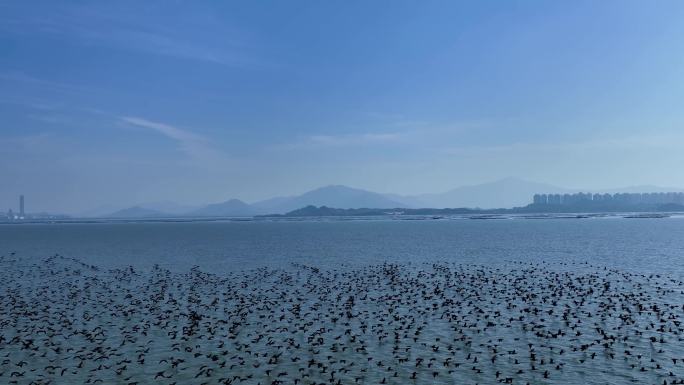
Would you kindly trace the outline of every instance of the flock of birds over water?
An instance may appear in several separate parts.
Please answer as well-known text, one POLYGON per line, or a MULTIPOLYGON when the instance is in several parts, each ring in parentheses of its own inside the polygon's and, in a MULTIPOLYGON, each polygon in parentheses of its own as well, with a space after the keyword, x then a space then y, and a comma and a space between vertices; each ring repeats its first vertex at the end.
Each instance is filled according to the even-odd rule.
POLYGON ((301 264, 217 274, 196 267, 180 273, 160 267, 105 269, 58 255, 36 261, 11 254, 0 256, 0 384, 258 384, 262 385, 307 384, 617 384, 684 384, 684 282, 666 275, 642 274, 583 263, 537 263, 509 261, 498 266, 435 262, 320 267, 301 264))

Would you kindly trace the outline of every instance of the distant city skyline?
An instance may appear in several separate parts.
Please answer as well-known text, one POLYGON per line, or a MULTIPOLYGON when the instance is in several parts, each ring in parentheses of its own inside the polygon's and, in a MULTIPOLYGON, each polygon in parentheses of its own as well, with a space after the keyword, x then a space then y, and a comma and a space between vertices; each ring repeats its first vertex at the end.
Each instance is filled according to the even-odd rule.
POLYGON ((643 185, 684 187, 684 175, 676 167, 684 162, 684 116, 680 104, 684 97, 683 3, 678 1, 641 1, 564 2, 410 1, 344 2, 191 2, 133 1, 70 3, 50 1, 0 2, 0 172, 0 208, 16 207, 18 195, 26 195, 28 212, 77 213, 107 204, 115 209, 143 202, 170 201, 185 205, 221 202, 234 197, 250 202, 298 194, 323 186, 340 184, 366 190, 407 195, 442 192, 459 186, 476 185, 512 176, 572 189, 597 190, 643 185))
POLYGON ((414 208, 483 208, 488 209, 521 207, 530 203, 539 204, 574 204, 584 200, 608 202, 612 201, 626 203, 662 204, 669 203, 684 204, 684 189, 672 187, 646 185, 618 187, 591 192, 586 189, 573 189, 514 178, 506 178, 484 184, 460 186, 443 192, 412 195, 376 192, 340 185, 323 186, 300 194, 273 196, 263 200, 251 201, 243 200, 238 197, 230 197, 219 201, 197 202, 186 204, 170 201, 127 202, 120 205, 105 204, 74 212, 64 212, 48 209, 25 212, 23 193, 18 198, 18 206, 11 203, 6 206, 7 217, 16 216, 17 218, 38 214, 63 214, 86 217, 108 215, 118 211, 127 212, 147 211, 168 214, 184 214, 195 213, 199 215, 217 212, 239 213, 243 215, 282 213, 309 205, 319 206, 324 205, 337 208, 395 208, 399 207, 414 208), (554 192, 549 193, 537 193, 541 190, 554 192))
POLYGON ((596 203, 646 204, 671 204, 684 205, 684 192, 670 192, 663 191, 659 192, 637 193, 617 193, 613 194, 607 193, 600 193, 582 192, 571 194, 566 193, 562 194, 555 193, 551 194, 535 194, 532 199, 532 203, 536 205, 571 205, 589 201, 596 203))

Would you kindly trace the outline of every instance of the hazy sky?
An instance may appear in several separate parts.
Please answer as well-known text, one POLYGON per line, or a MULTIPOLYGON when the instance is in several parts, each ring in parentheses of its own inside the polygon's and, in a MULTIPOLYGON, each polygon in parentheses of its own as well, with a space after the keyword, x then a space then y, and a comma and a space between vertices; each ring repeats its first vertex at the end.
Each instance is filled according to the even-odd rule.
POLYGON ((0 1, 0 209, 17 206, 16 195, 25 193, 30 210, 75 212, 105 204, 124 205, 148 201, 211 202, 235 198, 252 201, 277 195, 298 193, 327 184, 343 184, 376 191, 408 194, 431 192, 513 176, 569 187, 600 188, 645 184, 684 186, 684 1, 407 1, 248 1, 240 2, 0 1))

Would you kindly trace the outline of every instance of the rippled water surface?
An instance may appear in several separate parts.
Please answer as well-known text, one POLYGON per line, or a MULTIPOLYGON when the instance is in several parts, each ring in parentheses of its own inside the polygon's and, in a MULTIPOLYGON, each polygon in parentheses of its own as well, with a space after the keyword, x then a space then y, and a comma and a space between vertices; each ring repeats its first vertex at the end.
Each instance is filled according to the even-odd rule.
POLYGON ((677 383, 684 378, 684 219, 593 219, 503 220, 345 221, 85 224, 0 226, 0 383, 187 383, 191 384, 388 383, 592 383, 677 383))
POLYGON ((3 252, 16 251, 23 256, 43 257, 56 253, 105 266, 121 266, 130 264, 149 267, 154 264, 183 269, 197 265, 213 270, 230 271, 254 267, 287 265, 292 262, 304 262, 325 265, 348 263, 377 263, 387 261, 400 262, 433 260, 480 263, 500 262, 506 260, 531 261, 589 260, 611 266, 681 273, 684 269, 684 218, 652 219, 612 219, 500 220, 371 221, 164 223, 85 224, 0 226, 0 242, 3 252))

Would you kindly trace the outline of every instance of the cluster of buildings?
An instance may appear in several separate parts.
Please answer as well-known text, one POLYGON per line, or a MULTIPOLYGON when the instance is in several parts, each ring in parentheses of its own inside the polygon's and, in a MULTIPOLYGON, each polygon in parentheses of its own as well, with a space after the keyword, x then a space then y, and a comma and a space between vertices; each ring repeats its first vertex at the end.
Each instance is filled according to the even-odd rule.
POLYGON ((538 205, 570 205, 581 204, 591 202, 599 202, 603 204, 638 205, 650 205, 673 204, 684 205, 684 192, 630 193, 619 193, 611 194, 607 193, 601 194, 584 193, 583 192, 571 194, 535 194, 533 197, 533 204, 538 205))
POLYGON ((30 221, 48 221, 69 219, 69 216, 60 214, 53 214, 41 212, 26 213, 25 208, 25 200, 24 195, 19 195, 19 203, 18 212, 10 208, 7 212, 0 212, 0 223, 30 221))
POLYGON ((12 221, 19 220, 23 220, 27 218, 25 211, 25 202, 24 195, 20 195, 19 198, 19 211, 16 213, 10 208, 5 215, 4 221, 5 220, 12 221))

